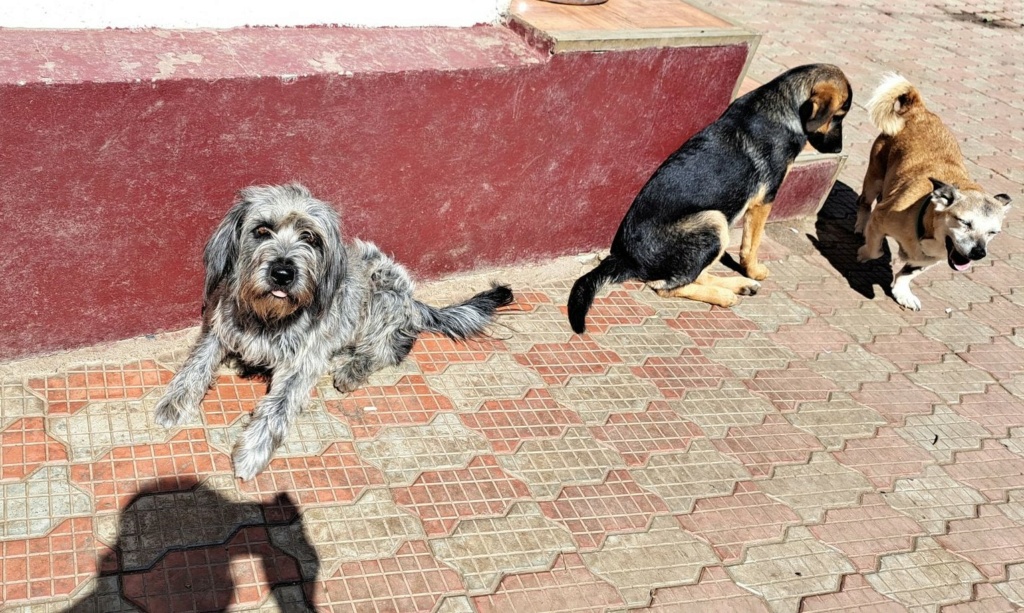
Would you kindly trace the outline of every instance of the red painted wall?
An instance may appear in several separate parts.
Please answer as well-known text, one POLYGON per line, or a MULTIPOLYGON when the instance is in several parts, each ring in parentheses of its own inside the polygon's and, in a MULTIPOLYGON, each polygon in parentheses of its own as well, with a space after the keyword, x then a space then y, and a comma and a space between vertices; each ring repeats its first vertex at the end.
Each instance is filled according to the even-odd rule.
MULTIPOLYGON (((422 279, 487 265, 538 259, 606 245, 635 193, 662 159, 725 108, 748 51, 745 46, 566 54, 547 58, 474 62, 465 68, 415 66, 415 70, 356 71, 349 75, 320 73, 294 78, 204 75, 135 82, 125 80, 15 83, 9 71, 0 86, 0 359, 49 351, 198 324, 202 246, 241 186, 298 180, 341 209, 345 234, 375 241, 422 279)), ((330 31, 343 44, 345 29, 330 31)), ((106 61, 125 61, 114 52, 106 61)))

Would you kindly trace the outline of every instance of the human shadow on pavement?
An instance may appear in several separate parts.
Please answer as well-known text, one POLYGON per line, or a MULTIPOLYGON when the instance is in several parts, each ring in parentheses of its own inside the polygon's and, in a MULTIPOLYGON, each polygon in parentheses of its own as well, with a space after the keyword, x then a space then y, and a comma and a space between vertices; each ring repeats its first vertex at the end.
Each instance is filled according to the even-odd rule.
MULTIPOLYGON (((230 476, 219 476, 172 491, 159 491, 156 487, 140 492, 123 508, 116 521, 116 543, 111 552, 100 560, 96 588, 66 610, 77 613, 135 610, 168 612, 185 611, 221 611, 272 599, 282 612, 312 611, 319 559, 309 539, 296 505, 288 493, 282 493, 272 502, 265 504, 242 499, 232 487, 230 476), (209 482, 223 479, 213 487, 209 482)), ((97 519, 97 533, 102 537, 106 529, 97 519)))
POLYGON ((892 279, 891 256, 887 244, 883 244, 884 254, 882 258, 864 263, 857 262, 857 251, 863 243, 863 238, 853 232, 856 218, 858 193, 842 182, 837 180, 818 214, 815 224, 816 235, 807 234, 808 239, 819 252, 847 281, 850 287, 868 299, 875 297, 875 286, 879 286, 886 295, 890 295, 890 286, 892 279))

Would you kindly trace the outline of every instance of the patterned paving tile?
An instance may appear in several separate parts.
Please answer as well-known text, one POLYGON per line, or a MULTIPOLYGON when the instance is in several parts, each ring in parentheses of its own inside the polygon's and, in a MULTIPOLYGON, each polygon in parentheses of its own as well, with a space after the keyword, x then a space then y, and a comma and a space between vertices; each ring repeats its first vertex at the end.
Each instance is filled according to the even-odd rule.
POLYGON ((925 469, 923 476, 901 479, 896 481, 890 493, 881 493, 890 506, 912 518, 932 535, 946 533, 946 522, 954 519, 974 517, 976 507, 987 500, 975 489, 962 484, 953 479, 939 466, 930 466, 925 469))
POLYGON ((752 377, 757 371, 762 370, 785 369, 791 361, 797 360, 797 355, 786 347, 778 345, 773 341, 759 334, 752 334, 744 339, 724 339, 719 341, 712 347, 703 349, 703 353, 711 360, 725 366, 737 376, 743 378, 752 377))
POLYGON ((831 315, 838 311, 844 311, 856 308, 862 297, 853 292, 849 291, 849 286, 842 282, 833 278, 822 277, 820 280, 803 282, 797 284, 794 289, 787 290, 787 294, 798 303, 803 305, 819 316, 831 315))
POLYGON ((849 440, 869 438, 874 436, 877 428, 886 424, 885 419, 879 413, 868 407, 857 402, 845 394, 836 393, 827 402, 810 402, 802 403, 796 412, 787 414, 786 419, 796 427, 813 434, 830 450, 840 450, 849 440))
POLYGON ((583 427, 568 428, 563 438, 550 440, 546 439, 525 441, 514 454, 499 456, 498 460, 508 472, 523 479, 528 485, 535 498, 548 498, 556 496, 560 487, 568 484, 601 482, 610 469, 624 467, 624 462, 618 454, 602 446, 583 427))
POLYGON ((456 595, 443 597, 439 602, 435 609, 435 613, 476 613, 474 606, 467 595, 456 595))
POLYGON ((1019 605, 1017 606, 997 591, 998 587, 1003 587, 1009 584, 1003 583, 998 586, 982 583, 975 585, 975 592, 971 601, 952 605, 947 605, 941 609, 943 613, 1013 613, 1019 610, 1019 605))
POLYGON ((1016 564, 1008 567, 1007 572, 1009 580, 1005 583, 995 586, 995 589, 1002 595, 1018 607, 1024 607, 1024 564, 1016 564))
POLYGON ((522 366, 507 354, 498 354, 481 363, 456 364, 448 367, 443 374, 425 377, 431 389, 451 400, 458 411, 475 411, 485 400, 509 398, 522 398, 529 389, 543 387, 545 383, 538 374, 531 370, 522 366))
POLYGON ((989 385, 984 394, 966 394, 961 397, 961 402, 951 407, 954 411, 972 421, 982 425, 991 433, 998 436, 1006 436, 1010 428, 1024 426, 1024 395, 1018 397, 1005 388, 998 385, 989 385))
POLYGON ((355 439, 373 439, 383 427, 392 426, 423 425, 430 422, 437 413, 454 410, 450 399, 435 392, 423 377, 416 375, 401 378, 395 386, 363 386, 339 400, 329 400, 324 402, 325 409, 340 418, 350 426, 355 439))
POLYGON ((449 537, 431 540, 430 547, 435 557, 458 570, 470 591, 474 593, 492 593, 503 574, 548 570, 558 554, 572 552, 575 548, 571 535, 563 528, 545 518, 536 503, 522 502, 514 504, 506 516, 501 518, 476 518, 462 521, 449 537))
POLYGON ((953 355, 946 355, 941 364, 934 365, 928 364, 919 366, 916 372, 907 375, 914 383, 932 391, 950 403, 959 402, 961 394, 984 392, 987 385, 996 382, 990 375, 969 365, 961 359, 953 355))
POLYGON ((748 391, 741 382, 734 380, 726 380, 719 389, 704 389, 688 391, 684 398, 670 402, 667 404, 686 420, 695 423, 710 438, 726 437, 729 427, 758 425, 764 421, 765 416, 776 411, 771 404, 748 391))
POLYGON ((918 386, 902 375, 894 375, 886 382, 869 382, 862 385, 860 390, 851 393, 851 397, 863 404, 872 408, 884 416, 889 424, 895 426, 903 425, 907 417, 913 415, 928 415, 932 413, 933 406, 942 402, 941 398, 929 390, 918 386))
POLYGON ((969 345, 987 343, 998 334, 995 330, 959 312, 955 312, 947 319, 936 319, 930 321, 919 330, 925 335, 943 343, 954 351, 965 351, 969 345))
POLYGON ((415 517, 397 506, 386 489, 375 488, 364 491, 358 499, 348 504, 339 504, 309 508, 302 513, 301 520, 288 525, 272 527, 268 529, 273 544, 299 561, 305 579, 317 575, 317 568, 321 578, 333 577, 343 563, 394 556, 404 542, 424 539, 424 531, 415 517), (310 543, 316 551, 308 551, 310 543))
POLYGON ((981 450, 960 452, 956 454, 956 462, 946 467, 948 474, 958 481, 977 489, 990 501, 1001 501, 1006 500, 1007 491, 1024 487, 1024 458, 1011 452, 999 442, 986 439, 981 450))
POLYGON ((970 310, 970 317, 982 324, 993 329, 1000 334, 1009 334, 1018 323, 1024 320, 1024 305, 1018 304, 1019 300, 1015 302, 1002 297, 995 297, 991 302, 974 304, 970 310))
POLYGON ((976 368, 987 372, 1000 381, 1011 379, 1020 373, 1024 371, 1024 348, 1019 347, 1005 338, 999 336, 988 343, 970 345, 966 351, 958 353, 959 357, 976 368))
POLYGON ((934 611, 943 604, 953 604, 968 600, 972 595, 972 584, 983 581, 984 577, 976 568, 960 558, 944 550, 930 538, 925 537, 918 540, 916 551, 882 557, 879 572, 867 576, 867 580, 877 591, 898 601, 911 608, 921 608, 934 611))
POLYGON ((564 384, 571 376, 605 373, 610 365, 623 363, 621 359, 613 352, 604 349, 591 340, 576 336, 565 343, 549 343, 535 344, 527 353, 514 356, 520 364, 536 371, 547 384, 564 384))
POLYGON ((112 400, 137 399, 153 389, 168 384, 173 374, 150 359, 126 364, 96 364, 73 367, 62 376, 29 379, 27 386, 46 398, 48 415, 73 413, 90 402, 112 400))
POLYGON ((682 313, 709 311, 715 308, 708 304, 695 301, 672 298, 662 298, 652 289, 644 285, 637 289, 631 289, 630 293, 636 301, 647 305, 654 309, 658 317, 665 320, 669 320, 677 317, 682 313))
POLYGON ((860 572, 875 571, 881 556, 892 553, 912 551, 916 536, 922 536, 926 533, 917 523, 888 506, 882 496, 872 493, 864 496, 857 507, 827 510, 822 523, 808 528, 817 539, 843 552, 860 572))
POLYGON ((782 292, 772 292, 768 295, 754 300, 743 300, 733 308, 737 315, 754 322, 761 331, 774 332, 782 325, 801 325, 815 314, 811 310, 791 299, 782 292))
POLYGON ((464 469, 425 471, 408 487, 391 489, 396 502, 420 518, 427 536, 432 537, 448 535, 461 518, 503 515, 515 500, 530 497, 529 489, 524 483, 507 475, 492 455, 474 457, 464 469))
POLYGON ((978 509, 978 517, 949 521, 947 534, 936 537, 936 541, 948 550, 969 560, 991 581, 1006 580, 1005 565, 1024 562, 1024 526, 1007 517, 996 505, 981 505, 978 509))
POLYGON ((426 374, 433 374, 443 372, 449 365, 457 363, 486 361, 490 356, 507 349, 502 341, 490 338, 475 338, 464 341, 454 341, 442 335, 434 333, 422 333, 407 358, 417 363, 421 371, 426 374))
POLYGON ((546 517, 564 526, 571 532, 580 551, 599 549, 608 533, 643 531, 649 524, 653 515, 670 511, 661 499, 638 486, 626 470, 612 470, 603 483, 595 485, 574 485, 564 487, 556 500, 539 502, 540 508, 546 517))
POLYGON ((115 447, 167 442, 173 432, 155 423, 153 409, 160 396, 151 394, 140 400, 107 402, 92 404, 72 414, 62 414, 49 418, 49 430, 52 436, 67 445, 70 450, 72 461, 79 462, 97 459, 115 447))
POLYGON ((766 496, 751 481, 739 482, 734 492, 728 496, 698 500, 690 514, 676 516, 678 520, 685 529, 710 542, 724 563, 729 564, 740 561, 746 548, 754 544, 782 541, 788 527, 799 524, 802 520, 792 509, 766 496))
POLYGON ((175 491, 184 489, 214 473, 231 473, 230 457, 210 447, 206 441, 203 431, 199 429, 187 429, 179 432, 166 443, 115 448, 95 462, 84 464, 72 464, 70 468, 71 482, 92 495, 96 511, 100 513, 123 508, 129 499, 144 488, 153 492, 175 491))
POLYGON ((213 387, 206 394, 201 405, 201 411, 208 426, 225 426, 229 425, 242 415, 251 413, 260 399, 266 394, 267 383, 258 379, 245 379, 233 374, 223 374, 218 376, 213 387))
POLYGON ((42 416, 45 411, 45 402, 18 383, 0 383, 0 429, 5 429, 16 420, 27 417, 42 416))
POLYGON ((896 367, 886 360, 868 352, 859 345, 851 345, 841 352, 819 354, 816 359, 808 363, 809 368, 824 377, 831 379, 842 389, 849 392, 857 391, 861 384, 870 381, 880 382, 888 380, 890 375, 898 371, 896 367))
MULTIPOLYGON (((335 441, 351 441, 353 437, 351 429, 326 410, 320 400, 314 399, 308 407, 297 416, 287 437, 282 445, 275 453, 274 458, 321 455, 335 441)), ((244 416, 229 426, 207 428, 207 437, 211 445, 226 454, 230 454, 235 444, 250 421, 251 416, 244 416)))
POLYGON ((15 613, 59 613, 63 611, 73 611, 77 613, 136 613, 140 610, 122 597, 118 576, 108 576, 106 577, 93 577, 83 582, 76 590, 74 596, 62 596, 50 599, 35 599, 18 603, 6 602, 4 612, 15 613))
POLYGON ((0 433, 0 480, 21 479, 43 464, 67 462, 67 452, 61 443, 47 435, 43 417, 30 417, 18 420, 0 433))
POLYGON ((151 569, 144 573, 124 575, 122 579, 124 595, 146 611, 164 607, 176 611, 223 610, 229 603, 242 607, 262 603, 270 594, 270 585, 298 580, 300 576, 295 561, 272 546, 263 527, 249 527, 241 529, 226 545, 173 552, 164 557, 151 569))
MULTIPOLYGON (((575 336, 568 324, 566 317, 559 307, 554 304, 539 304, 530 312, 522 316, 507 319, 508 334, 502 335, 502 341, 513 353, 518 354, 526 353, 536 344, 555 344, 566 343, 575 336)), ((568 294, 568 288, 557 299, 560 305, 568 294)))
POLYGON ((836 462, 825 452, 816 452, 807 465, 785 466, 777 467, 771 479, 756 482, 759 488, 768 495, 780 500, 792 508, 806 521, 819 522, 827 509, 853 506, 858 502, 862 494, 873 491, 873 487, 867 479, 859 473, 836 462))
POLYGON ((829 325, 822 319, 815 317, 803 323, 783 325, 775 332, 770 333, 766 336, 776 343, 790 349, 802 359, 807 360, 812 359, 820 353, 829 351, 834 352, 843 350, 847 344, 853 342, 853 338, 846 333, 829 325))
POLYGON ((389 485, 410 485, 421 471, 464 467, 473 456, 490 452, 489 446, 483 437, 464 426, 454 414, 440 413, 429 425, 386 428, 375 441, 356 443, 356 451, 365 462, 380 469, 387 477, 389 485))
POLYGON ((496 453, 513 453, 523 440, 542 438, 556 438, 563 434, 568 427, 582 424, 582 419, 575 412, 565 408, 552 398, 546 389, 530 389, 522 399, 495 400, 485 402, 478 412, 458 415, 465 426, 479 433, 487 439, 496 453))
POLYGON ((988 431, 980 425, 961 416, 943 405, 937 405, 931 415, 911 416, 907 418, 905 427, 898 428, 897 433, 908 441, 915 443, 931 454, 940 462, 947 463, 952 461, 956 451, 981 449, 982 440, 989 436, 988 431))
POLYGON ((562 387, 551 387, 548 391, 559 403, 576 411, 587 425, 602 425, 611 414, 643 412, 651 399, 662 398, 658 388, 649 381, 637 378, 627 366, 616 366, 609 369, 607 374, 573 377, 562 387))
POLYGON ((681 348, 695 346, 694 341, 684 334, 672 328, 661 318, 649 318, 639 325, 621 326, 614 326, 602 335, 593 337, 596 343, 604 348, 614 352, 628 365, 641 365, 649 356, 661 356, 670 357, 678 355, 681 348))
POLYGON ((96 572, 99 550, 92 531, 93 523, 91 517, 78 517, 63 521, 45 536, 29 539, 0 541, 0 602, 9 605, 30 599, 40 599, 69 595, 80 585, 96 572))
POLYGON ((726 568, 729 575, 738 583, 765 598, 773 611, 797 613, 802 597, 837 591, 840 585, 841 575, 855 571, 853 565, 843 556, 814 539, 812 534, 804 527, 791 527, 784 542, 749 547, 744 563, 726 568))
POLYGON ((856 469, 867 477, 877 489, 891 490, 895 479, 919 476, 927 466, 935 463, 934 458, 926 451, 909 443, 891 428, 884 427, 879 429, 874 437, 848 441, 842 451, 834 452, 833 457, 843 465, 856 469))
MULTIPOLYGON (((603 335, 611 326, 635 326, 641 324, 647 319, 656 315, 656 311, 648 305, 635 300, 629 290, 619 289, 611 290, 607 295, 596 297, 590 310, 587 315, 587 330, 590 335, 595 336, 603 335)), ((562 306, 563 313, 567 313, 566 307, 562 306)))
POLYGON ((703 435, 701 431, 695 424, 684 420, 663 401, 656 401, 651 403, 644 413, 612 414, 604 425, 591 427, 590 431, 594 438, 607 444, 617 450, 628 466, 639 466, 645 464, 650 454, 660 452, 685 451, 692 438, 703 435))
POLYGON ((638 484, 660 496, 675 513, 691 513, 696 501, 702 498, 730 495, 738 481, 749 479, 750 475, 742 465, 728 456, 718 452, 707 439, 695 439, 687 452, 653 455, 645 467, 630 470, 630 474, 638 484))
POLYGON ((473 603, 479 613, 504 613, 516 611, 542 611, 554 613, 572 613, 588 611, 603 611, 609 608, 618 609, 625 604, 617 590, 605 581, 595 576, 584 564, 579 555, 567 553, 559 555, 550 571, 509 575, 504 577, 493 594, 472 597, 473 603))
POLYGON ((670 399, 681 398, 688 390, 716 388, 720 385, 721 380, 732 376, 731 372, 725 367, 711 361, 696 348, 684 348, 678 357, 671 358, 651 357, 642 366, 632 367, 632 371, 638 378, 650 380, 661 392, 664 397, 670 399))
POLYGON ((642 606, 649 603, 652 588, 697 583, 702 567, 719 564, 719 560, 713 550, 706 544, 684 531, 672 517, 655 517, 648 532, 614 535, 608 536, 600 550, 580 555, 590 570, 616 587, 629 606, 642 606))
POLYGON ((715 308, 705 311, 689 311, 681 313, 678 317, 666 321, 669 326, 686 334, 697 347, 710 347, 720 340, 729 338, 738 339, 746 338, 750 333, 758 330, 757 324, 740 316, 732 310, 715 308))
POLYGON ((844 331, 860 342, 869 342, 878 335, 897 334, 905 324, 904 320, 897 315, 888 312, 872 302, 861 302, 854 308, 837 309, 833 314, 823 316, 825 320, 833 326, 844 331))
POLYGON ((760 371, 754 378, 743 381, 747 388, 770 401, 777 409, 784 412, 796 410, 799 403, 803 402, 828 400, 832 392, 841 389, 835 382, 820 375, 807 367, 802 363, 798 363, 785 370, 773 370, 760 371))
POLYGON ((431 611, 444 596, 464 592, 464 587, 457 573, 433 558, 426 544, 422 541, 410 541, 401 546, 393 557, 354 561, 343 564, 335 574, 321 581, 316 592, 316 603, 318 609, 334 611, 365 611, 371 608, 384 611, 431 611))
POLYGON ((776 466, 791 464, 806 464, 814 451, 825 449, 820 442, 812 435, 794 428, 780 415, 772 414, 767 416, 762 424, 731 427, 725 437, 711 441, 720 452, 739 460, 755 478, 770 476, 776 466))
POLYGON ((264 501, 265 513, 268 521, 281 521, 291 519, 294 510, 275 503, 274 500, 278 492, 286 491, 293 495, 300 507, 353 501, 365 488, 384 484, 385 477, 375 468, 362 462, 351 442, 339 442, 329 446, 320 456, 304 457, 281 457, 273 459, 266 470, 251 481, 244 482, 239 486, 243 492, 259 497, 264 501))
POLYGON ((820 594, 806 597, 802 600, 801 613, 856 613, 862 611, 870 611, 874 613, 905 613, 908 609, 878 593, 866 580, 863 575, 853 574, 843 576, 841 591, 829 594, 820 594))
POLYGON ((47 534, 66 518, 90 513, 92 509, 90 497, 69 481, 69 468, 65 465, 40 467, 19 481, 0 484, 0 539, 39 537, 47 534))
POLYGON ((692 585, 675 586, 654 590, 650 606, 639 610, 652 613, 702 613, 706 611, 734 611, 738 613, 768 613, 769 609, 764 602, 749 592, 737 586, 722 567, 718 566, 704 567, 699 581, 692 585))
POLYGON ((928 288, 928 293, 943 300, 960 309, 968 309, 972 303, 981 302, 988 302, 996 293, 989 287, 976 283, 961 275, 931 283, 928 288))
POLYGON ((96 534, 106 544, 120 549, 119 568, 127 572, 148 568, 164 554, 172 549, 194 546, 208 546, 225 542, 239 526, 259 524, 263 522, 263 515, 258 505, 244 499, 235 486, 235 479, 229 475, 214 475, 198 487, 165 493, 143 494, 135 498, 120 513, 100 515, 96 519, 96 534))
POLYGON ((897 334, 876 336, 874 340, 864 346, 868 351, 885 359, 897 366, 901 372, 913 372, 918 364, 941 364, 942 356, 950 351, 945 344, 925 336, 915 328, 905 328, 897 334))

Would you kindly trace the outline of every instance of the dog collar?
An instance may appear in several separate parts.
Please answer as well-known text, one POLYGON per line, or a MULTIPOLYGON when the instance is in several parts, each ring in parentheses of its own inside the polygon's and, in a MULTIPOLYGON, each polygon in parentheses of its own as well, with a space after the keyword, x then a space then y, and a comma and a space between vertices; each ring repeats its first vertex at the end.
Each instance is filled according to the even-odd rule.
POLYGON ((926 197, 920 208, 917 218, 916 227, 917 239, 920 240, 924 239, 926 231, 924 220, 928 206, 931 201, 930 197, 926 197))

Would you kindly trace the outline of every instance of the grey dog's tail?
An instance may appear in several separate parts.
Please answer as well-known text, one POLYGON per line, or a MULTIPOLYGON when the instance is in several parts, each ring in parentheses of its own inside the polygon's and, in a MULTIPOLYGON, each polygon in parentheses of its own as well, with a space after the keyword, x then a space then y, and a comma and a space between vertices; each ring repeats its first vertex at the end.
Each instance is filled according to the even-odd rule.
POLYGON ((582 334, 585 330, 585 319, 597 292, 607 282, 618 283, 630 278, 633 274, 630 268, 612 253, 595 268, 578 279, 572 287, 568 300, 568 316, 571 328, 576 334, 582 334))
POLYGON ((494 284, 491 289, 480 293, 461 303, 439 308, 417 302, 422 330, 440 333, 454 340, 464 340, 482 332, 491 321, 497 309, 512 303, 514 299, 512 290, 506 285, 494 284))

